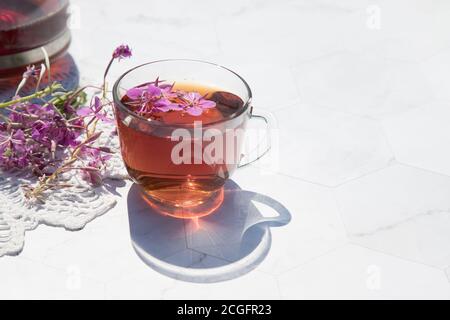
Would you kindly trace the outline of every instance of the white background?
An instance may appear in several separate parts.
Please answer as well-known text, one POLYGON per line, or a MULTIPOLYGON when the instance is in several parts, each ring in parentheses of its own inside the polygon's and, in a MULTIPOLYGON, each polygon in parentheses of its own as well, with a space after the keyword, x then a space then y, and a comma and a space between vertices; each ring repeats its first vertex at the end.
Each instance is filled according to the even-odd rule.
POLYGON ((135 64, 165 58, 194 58, 216 62, 234 69, 247 80, 253 89, 255 107, 273 112, 280 128, 279 167, 267 169, 261 163, 238 172, 232 179, 244 189, 269 195, 284 204, 291 212, 293 219, 288 226, 272 230, 273 242, 268 256, 255 271, 230 281, 213 284, 193 284, 168 278, 147 267, 136 255, 130 245, 126 198, 129 186, 120 190, 121 197, 115 209, 91 223, 83 231, 72 233, 44 226, 28 234, 24 251, 19 257, 5 257, 0 260, 0 298, 11 298, 242 298, 450 298, 450 2, 445 0, 388 0, 384 1, 344 0, 284 0, 172 1, 136 0, 121 1, 99 0, 73 0, 71 23, 74 37, 71 52, 79 64, 83 82, 101 82, 103 68, 116 44, 127 43, 134 49, 135 57, 113 67, 111 79, 135 64))

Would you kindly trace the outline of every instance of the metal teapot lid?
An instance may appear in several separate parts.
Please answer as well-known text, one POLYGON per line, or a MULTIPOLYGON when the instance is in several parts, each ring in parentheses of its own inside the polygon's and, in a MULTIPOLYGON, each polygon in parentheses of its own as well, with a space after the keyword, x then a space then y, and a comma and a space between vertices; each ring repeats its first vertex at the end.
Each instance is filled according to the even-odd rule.
POLYGON ((44 48, 49 57, 54 57, 62 53, 67 49, 69 45, 71 40, 71 36, 70 31, 66 30, 60 37, 45 45, 44 46, 21 52, 8 55, 0 56, 0 75, 3 70, 8 70, 20 68, 30 65, 35 64, 40 61, 44 61, 45 55, 43 51, 44 48))
POLYGON ((36 63, 43 60, 43 53, 41 48, 44 47, 50 57, 53 57, 65 51, 70 43, 70 32, 67 25, 69 0, 0 0, 0 72, 5 70, 17 68, 36 63))

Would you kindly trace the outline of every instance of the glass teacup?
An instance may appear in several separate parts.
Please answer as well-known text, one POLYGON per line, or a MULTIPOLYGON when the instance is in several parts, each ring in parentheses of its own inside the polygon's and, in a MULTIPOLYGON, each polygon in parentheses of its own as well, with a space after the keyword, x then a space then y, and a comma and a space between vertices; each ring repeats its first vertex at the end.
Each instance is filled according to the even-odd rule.
POLYGON ((129 174, 135 183, 141 186, 143 196, 149 204, 160 212, 178 218, 190 218, 208 215, 220 206, 223 200, 223 189, 225 182, 233 173, 241 162, 244 133, 249 119, 252 117, 252 92, 244 79, 234 72, 224 67, 211 63, 193 60, 163 60, 145 64, 130 70, 120 77, 114 86, 113 93, 115 105, 115 112, 123 159, 129 174), (138 86, 151 83, 156 80, 160 82, 171 84, 178 89, 195 91, 216 101, 216 107, 207 110, 200 116, 196 117, 169 111, 164 120, 146 118, 132 111, 127 104, 127 91, 138 86))

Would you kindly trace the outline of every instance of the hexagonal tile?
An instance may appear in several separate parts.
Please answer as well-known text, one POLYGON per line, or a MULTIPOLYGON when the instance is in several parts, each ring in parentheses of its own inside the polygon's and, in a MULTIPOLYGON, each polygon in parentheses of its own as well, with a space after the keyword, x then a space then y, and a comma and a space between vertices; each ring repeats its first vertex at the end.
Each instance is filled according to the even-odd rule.
POLYGON ((69 241, 73 238, 79 233, 83 233, 83 231, 76 233, 68 231, 62 228, 57 228, 40 225, 37 229, 27 233, 24 248, 20 255, 21 256, 39 262, 43 262, 49 250, 65 243, 69 241))
POLYGON ((116 278, 134 270, 138 270, 143 264, 134 251, 131 244, 129 228, 128 222, 118 217, 107 217, 111 219, 99 221, 83 232, 79 232, 69 241, 49 249, 42 261, 47 265, 63 269, 74 266, 80 270, 86 276, 106 282, 116 278))
POLYGON ((164 298, 165 291, 174 286, 177 280, 164 276, 153 270, 142 262, 140 268, 134 268, 132 272, 128 272, 107 282, 105 286, 105 295, 107 299, 156 299, 160 300, 164 298))
POLYGON ((21 257, 3 257, 0 261, 0 280, 1 284, 0 291, 0 299, 76 299, 104 299, 104 287, 103 283, 91 279, 82 274, 79 270, 74 267, 59 270, 21 257))
POLYGON ((206 52, 214 53, 219 50, 214 24, 216 20, 207 16, 200 10, 195 10, 192 6, 179 1, 168 3, 157 3, 151 4, 152 10, 144 10, 150 6, 147 1, 135 0, 132 7, 128 8, 111 4, 107 1, 103 1, 93 4, 88 4, 83 1, 78 4, 74 3, 79 9, 80 24, 73 29, 75 38, 83 39, 78 52, 83 52, 88 56, 104 57, 103 61, 109 57, 113 48, 124 41, 132 46, 134 50, 133 64, 136 65, 136 58, 144 58, 149 61, 173 57, 184 58, 184 51, 194 51, 201 55, 206 52), (92 30, 103 35, 92 40, 92 30), (164 46, 172 48, 172 53, 168 53, 164 46), (164 51, 164 57, 157 56, 164 51), (89 42, 96 45, 85 45, 89 42), (142 10, 133 10, 136 8, 142 8, 142 10), (185 11, 189 11, 188 16, 185 11))
POLYGON ((361 117, 333 111, 329 109, 305 105, 296 105, 274 113, 279 125, 277 133, 279 137, 278 143, 272 150, 274 156, 278 156, 278 168, 271 162, 271 166, 278 172, 309 181, 329 186, 334 186, 381 168, 389 164, 393 157, 379 124, 375 121, 361 117))
POLYGON ((380 0, 376 1, 357 1, 359 10, 347 18, 349 27, 347 33, 342 35, 343 44, 345 49, 357 52, 372 52, 384 57, 404 61, 411 61, 418 62, 435 54, 441 50, 448 47, 450 43, 450 37, 447 31, 450 26, 448 17, 450 10, 450 4, 445 1, 434 2, 402 0, 393 1, 387 0, 380 0))
POLYGON ((427 83, 417 64, 405 62, 392 61, 371 55, 367 55, 348 53, 338 53, 298 65, 293 70, 299 89, 302 102, 329 107, 341 111, 381 118, 389 114, 397 113, 418 106, 431 97, 431 93, 428 88, 427 83))
POLYGON ((450 299, 450 285, 445 279, 445 274, 440 270, 387 255, 353 245, 348 245, 317 259, 306 265, 279 276, 279 286, 283 299, 450 299))
MULTIPOLYGON (((290 211, 292 218, 289 224, 278 228, 271 228, 272 240, 270 251, 257 270, 276 275, 284 272, 307 262, 347 242, 346 233, 340 217, 338 213, 332 191, 328 188, 318 186, 295 179, 273 174, 254 168, 246 168, 237 171, 233 177, 234 181, 244 190, 268 196, 281 203, 290 211)), ((257 202, 253 202, 260 210, 261 214, 266 215, 272 211, 267 205, 258 206, 257 202)))
POLYGON ((177 282, 164 292, 164 299, 173 299, 177 300, 182 299, 190 299, 207 300, 212 298, 217 299, 229 299, 231 296, 234 299, 279 299, 280 297, 276 281, 274 277, 257 271, 254 271, 239 278, 224 282, 207 284, 202 284, 183 282, 177 282))
POLYGON ((448 102, 432 102, 427 104, 422 107, 392 118, 386 119, 383 123, 389 142, 393 149, 395 156, 398 161, 445 174, 450 175, 450 128, 448 124, 448 119, 450 119, 450 101, 448 102))
POLYGON ((344 185, 336 190, 337 201, 345 225, 352 242, 400 257, 425 264, 442 268, 447 267, 450 263, 450 178, 442 175, 401 165, 393 166, 344 185))
POLYGON ((422 62, 422 68, 429 82, 434 95, 438 99, 450 99, 450 94, 449 90, 450 86, 450 49, 446 49, 433 56, 425 61, 422 62))
MULTIPOLYGON (((244 62, 255 61, 261 62, 268 61, 275 61, 289 64, 318 57, 325 54, 342 50, 340 35, 344 34, 347 30, 346 20, 347 12, 340 10, 336 10, 332 7, 322 6, 317 11, 317 7, 297 5, 293 2, 281 5, 273 2, 265 2, 264 5, 254 7, 241 13, 219 18, 217 22, 217 33, 221 49, 224 54, 237 55, 244 62)), ((261 70, 261 76, 265 77, 264 70, 261 70)))

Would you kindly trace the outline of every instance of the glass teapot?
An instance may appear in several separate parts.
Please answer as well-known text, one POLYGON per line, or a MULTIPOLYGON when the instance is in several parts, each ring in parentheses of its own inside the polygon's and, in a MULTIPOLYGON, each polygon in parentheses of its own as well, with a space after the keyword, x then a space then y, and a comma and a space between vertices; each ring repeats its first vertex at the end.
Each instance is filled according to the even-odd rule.
MULTIPOLYGON (((69 11, 69 0, 0 0, 0 101, 5 101, 13 96, 25 70, 28 65, 34 65, 38 68, 48 55, 51 65, 51 79, 44 78, 41 84, 41 88, 45 87, 49 81, 60 81, 66 89, 71 90, 77 87, 79 82, 78 70, 72 58, 67 52, 71 39, 71 34, 68 27, 69 11)), ((36 89, 34 84, 30 80, 20 93, 25 95, 30 94, 36 89)))
POLYGON ((42 51, 42 46, 52 60, 66 51, 70 41, 70 33, 67 23, 69 15, 68 12, 69 0, 0 0, 0 76, 12 74, 19 69, 23 70, 25 66, 43 61, 44 55, 42 51))

